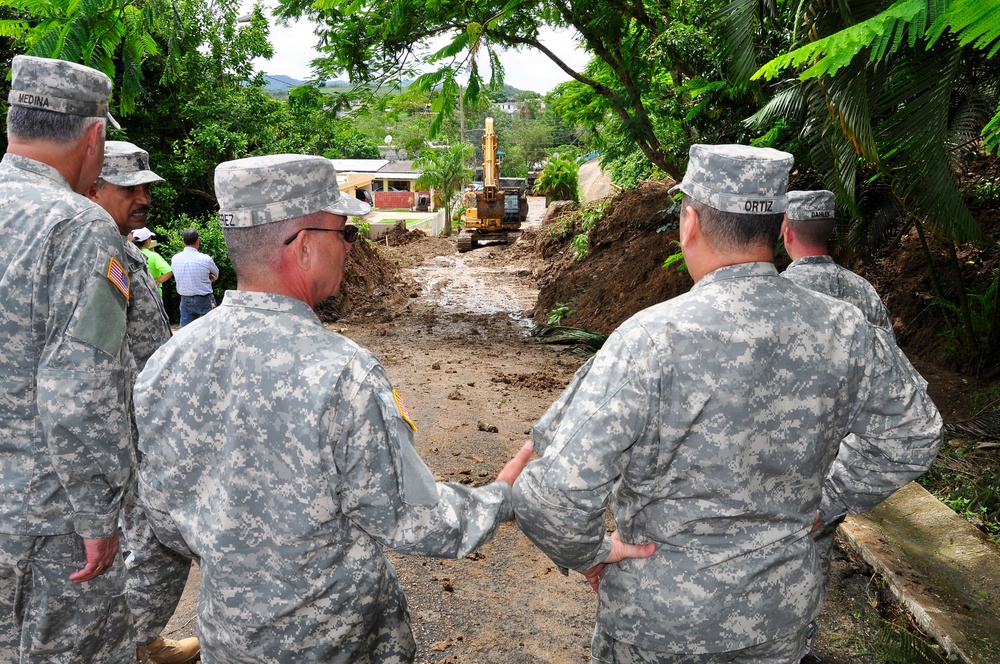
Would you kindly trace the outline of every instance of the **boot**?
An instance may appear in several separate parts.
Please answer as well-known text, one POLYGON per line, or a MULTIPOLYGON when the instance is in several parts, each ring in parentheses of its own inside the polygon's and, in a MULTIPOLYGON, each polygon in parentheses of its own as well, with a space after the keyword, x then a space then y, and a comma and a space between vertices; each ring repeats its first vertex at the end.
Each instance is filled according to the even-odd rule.
POLYGON ((200 649, 197 637, 191 637, 177 641, 168 639, 159 636, 148 644, 139 648, 137 652, 137 661, 142 662, 148 661, 152 664, 192 664, 199 660, 200 649))

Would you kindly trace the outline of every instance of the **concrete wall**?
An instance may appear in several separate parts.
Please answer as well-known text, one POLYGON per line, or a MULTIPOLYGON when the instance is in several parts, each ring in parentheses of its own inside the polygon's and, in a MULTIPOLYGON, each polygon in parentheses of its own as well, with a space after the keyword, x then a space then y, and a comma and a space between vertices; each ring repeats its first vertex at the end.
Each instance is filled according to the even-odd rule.
MULTIPOLYGON (((368 238, 372 240, 376 240, 384 235, 398 225, 396 220, 384 220, 386 221, 372 222, 369 223, 369 227, 368 238)), ((400 224, 403 220, 399 220, 400 224)))
POLYGON ((440 208, 431 223, 431 231, 430 235, 433 237, 438 237, 443 232, 445 223, 445 208, 440 208))

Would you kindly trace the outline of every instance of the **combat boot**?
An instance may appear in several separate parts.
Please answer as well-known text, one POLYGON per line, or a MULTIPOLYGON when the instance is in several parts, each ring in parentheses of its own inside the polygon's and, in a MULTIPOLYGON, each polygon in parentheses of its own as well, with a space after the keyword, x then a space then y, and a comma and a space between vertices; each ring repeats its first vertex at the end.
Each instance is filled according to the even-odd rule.
POLYGON ((200 655, 200 647, 197 637, 191 637, 177 641, 163 638, 159 636, 148 644, 137 649, 137 661, 142 662, 149 662, 153 664, 192 664, 198 660, 200 655))

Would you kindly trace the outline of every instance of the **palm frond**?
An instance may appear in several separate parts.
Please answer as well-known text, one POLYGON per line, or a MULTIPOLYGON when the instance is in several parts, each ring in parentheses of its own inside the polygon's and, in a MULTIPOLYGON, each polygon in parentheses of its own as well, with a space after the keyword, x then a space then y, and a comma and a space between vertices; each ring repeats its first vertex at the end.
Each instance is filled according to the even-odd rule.
POLYGON ((845 28, 833 34, 805 45, 766 63, 753 74, 752 79, 764 78, 771 80, 787 69, 809 65, 799 76, 803 79, 834 75, 842 68, 850 64, 856 56, 865 51, 869 52, 869 61, 879 60, 887 53, 896 51, 904 41, 911 48, 926 31, 930 16, 941 8, 947 0, 899 0, 876 16, 845 28))
POLYGON ((897 234, 909 220, 906 211, 885 180, 878 179, 863 188, 858 201, 859 214, 850 220, 845 237, 844 246, 852 256, 860 256, 866 259, 873 257, 878 250, 887 246, 890 238, 897 234))
POLYGON ((946 30, 956 33, 960 47, 972 44, 974 48, 981 50, 989 49, 988 57, 993 57, 1000 49, 1000 4, 978 0, 952 0, 946 11, 939 16, 928 31, 929 46, 933 46, 946 30))
POLYGON ((759 4, 758 0, 734 0, 714 14, 711 20, 717 22, 723 34, 724 54, 729 64, 729 82, 742 89, 749 84, 752 76, 757 67, 756 51, 753 39, 758 28, 757 8, 759 4))
POLYGON ((950 100, 961 71, 962 50, 959 46, 945 49, 936 48, 931 59, 916 49, 899 55, 876 111, 884 119, 877 128, 882 162, 892 174, 895 192, 909 210, 942 235, 955 242, 983 241, 983 235, 964 202, 954 174, 948 149, 950 100))
POLYGON ((19 39, 26 33, 29 28, 27 21, 15 19, 0 20, 0 38, 12 38, 19 39))
POLYGON ((1000 147, 1000 104, 998 104, 997 112, 987 125, 983 129, 982 133, 984 144, 990 152, 996 152, 1000 147))
POLYGON ((776 94, 772 99, 753 115, 744 121, 745 125, 759 131, 768 129, 779 121, 783 121, 793 126, 801 126, 804 118, 805 102, 800 84, 796 81, 776 94))
POLYGON ((570 346, 567 352, 589 356, 597 352, 606 341, 609 335, 590 331, 584 328, 564 326, 536 325, 530 332, 531 336, 536 337, 541 343, 566 345, 570 346))

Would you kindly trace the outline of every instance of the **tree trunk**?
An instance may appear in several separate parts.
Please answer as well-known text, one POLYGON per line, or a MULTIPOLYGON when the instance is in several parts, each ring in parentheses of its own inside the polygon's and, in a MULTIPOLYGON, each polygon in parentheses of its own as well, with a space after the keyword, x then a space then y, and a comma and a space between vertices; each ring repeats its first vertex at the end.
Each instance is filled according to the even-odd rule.
POLYGON ((451 206, 449 202, 446 202, 444 207, 445 211, 445 220, 444 227, 442 232, 442 236, 447 238, 451 236, 451 206))
POLYGON ((978 372, 979 359, 983 351, 976 340, 968 294, 963 279, 955 245, 952 240, 948 238, 949 257, 956 280, 962 331, 962 339, 966 352, 966 357, 977 366, 973 368, 978 372))

